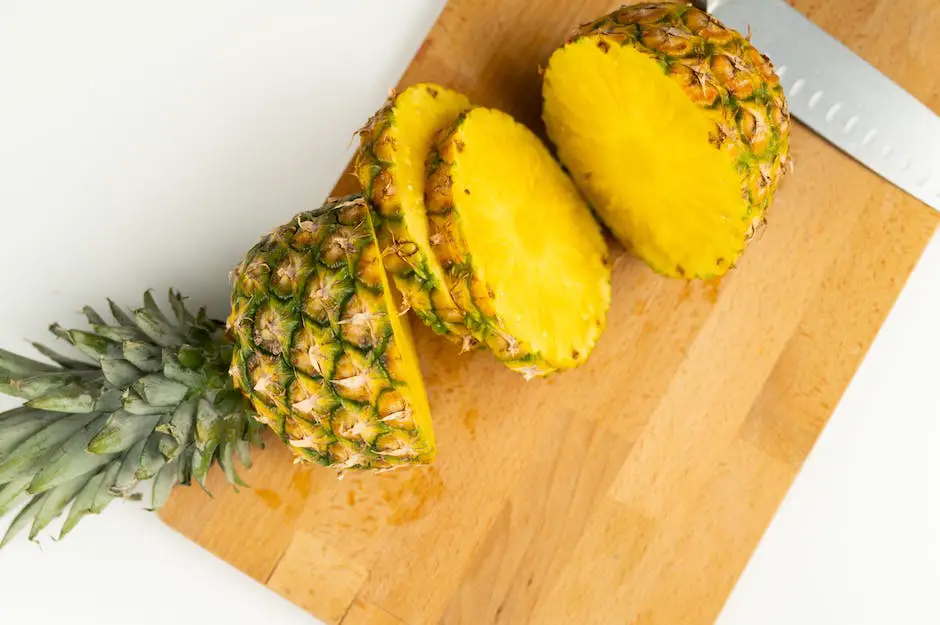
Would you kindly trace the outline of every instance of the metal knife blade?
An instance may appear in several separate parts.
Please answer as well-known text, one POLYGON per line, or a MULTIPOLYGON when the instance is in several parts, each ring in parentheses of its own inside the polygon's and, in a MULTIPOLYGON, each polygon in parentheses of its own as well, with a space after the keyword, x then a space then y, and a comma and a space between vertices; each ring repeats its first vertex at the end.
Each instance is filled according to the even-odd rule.
POLYGON ((891 183, 940 211, 940 117, 884 75, 782 0, 697 0, 695 4, 706 10, 728 26, 743 33, 750 30, 752 41, 759 50, 771 58, 783 86, 793 115, 831 143, 891 183))

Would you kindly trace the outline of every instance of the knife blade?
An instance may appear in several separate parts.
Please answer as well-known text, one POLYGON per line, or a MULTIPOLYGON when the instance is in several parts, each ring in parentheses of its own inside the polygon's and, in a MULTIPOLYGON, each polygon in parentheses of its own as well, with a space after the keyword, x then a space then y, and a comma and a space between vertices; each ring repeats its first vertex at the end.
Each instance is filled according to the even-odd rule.
POLYGON ((739 32, 750 32, 753 44, 772 60, 785 91, 792 114, 826 140, 891 183, 935 209, 940 210, 940 117, 894 82, 782 0, 695 0, 695 4, 739 32))

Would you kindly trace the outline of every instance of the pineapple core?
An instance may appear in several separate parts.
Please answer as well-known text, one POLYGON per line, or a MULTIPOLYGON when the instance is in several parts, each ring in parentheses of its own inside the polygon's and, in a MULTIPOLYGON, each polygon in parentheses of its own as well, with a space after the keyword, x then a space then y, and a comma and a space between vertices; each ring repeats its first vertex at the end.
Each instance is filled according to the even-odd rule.
POLYGON ((709 86, 692 80, 685 91, 681 81, 670 77, 656 59, 612 38, 598 35, 579 38, 553 53, 546 71, 543 89, 545 123, 561 159, 604 222, 620 240, 658 272, 668 276, 706 278, 724 274, 743 251, 754 221, 747 195, 742 193, 742 168, 734 151, 715 149, 716 120, 723 112, 721 106, 710 109, 698 106, 691 98, 709 86))

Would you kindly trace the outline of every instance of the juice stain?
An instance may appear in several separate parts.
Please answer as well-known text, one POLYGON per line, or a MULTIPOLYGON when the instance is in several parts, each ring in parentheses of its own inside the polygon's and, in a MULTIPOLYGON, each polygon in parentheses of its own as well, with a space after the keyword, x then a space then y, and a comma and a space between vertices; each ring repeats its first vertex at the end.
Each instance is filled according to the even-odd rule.
POLYGON ((270 489, 257 488, 252 491, 258 496, 267 507, 272 510, 276 510, 281 507, 282 501, 280 495, 270 489))
POLYGON ((475 437, 475 428, 476 422, 479 416, 479 412, 476 408, 472 408, 464 413, 462 421, 466 428, 469 430, 471 437, 475 437))
POLYGON ((401 525, 412 522, 422 517, 427 511, 428 505, 440 498, 444 491, 444 485, 437 471, 434 467, 419 469, 412 469, 409 476, 404 474, 388 480, 388 484, 382 494, 383 500, 390 509, 390 514, 387 519, 388 525, 401 525))
POLYGON ((708 280, 704 282, 705 288, 705 296, 706 300, 713 304, 717 302, 720 291, 720 287, 722 279, 723 278, 719 277, 708 280))
POLYGON ((303 500, 309 496, 311 489, 311 470, 304 468, 299 468, 295 470, 290 482, 289 489, 292 493, 297 493, 303 500))

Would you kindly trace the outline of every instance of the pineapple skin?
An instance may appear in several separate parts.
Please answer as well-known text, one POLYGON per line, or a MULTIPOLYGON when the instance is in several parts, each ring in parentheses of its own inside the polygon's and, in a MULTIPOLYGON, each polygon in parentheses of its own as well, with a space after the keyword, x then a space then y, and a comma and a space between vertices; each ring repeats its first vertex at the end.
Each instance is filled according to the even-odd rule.
POLYGON ((427 402, 407 325, 402 325, 391 298, 367 204, 359 195, 330 200, 321 208, 300 214, 255 244, 235 272, 231 314, 227 323, 236 345, 229 371, 235 385, 252 401, 258 420, 269 426, 288 444, 298 459, 341 469, 385 469, 430 462, 436 453, 427 402))
MULTIPOLYGON (((403 308, 413 310, 418 317, 435 332, 460 345, 463 352, 479 347, 479 342, 463 321, 463 315, 437 271, 431 265, 436 262, 430 252, 426 232, 421 242, 421 236, 409 230, 402 205, 402 190, 407 183, 401 176, 402 142, 410 138, 401 136, 396 116, 413 100, 428 106, 433 102, 443 109, 468 109, 471 103, 463 96, 434 84, 424 83, 410 87, 401 94, 392 94, 388 101, 359 132, 360 144, 355 167, 364 195, 372 205, 377 237, 384 265, 403 299, 403 308)), ((439 115, 436 110, 434 115, 426 115, 423 123, 436 126, 439 115)), ((442 125, 451 123, 458 111, 442 125)), ((443 128, 433 128, 434 135, 443 128)), ((420 200, 425 194, 419 189, 420 200)))
MULTIPOLYGON (((719 258, 707 272, 690 272, 680 266, 659 264, 639 254, 657 272, 669 277, 706 278, 721 276, 734 266, 747 244, 766 225, 766 213, 781 179, 789 167, 789 144, 790 116, 784 92, 769 60, 738 33, 699 9, 680 3, 653 2, 626 6, 579 27, 564 45, 588 39, 600 47, 615 45, 631 47, 656 61, 671 80, 678 84, 689 99, 709 117, 715 127, 708 140, 715 148, 730 155, 740 176, 741 195, 746 199, 747 213, 741 217, 748 222, 745 239, 738 248, 719 258)), ((613 208, 605 206, 603 201, 592 193, 592 183, 572 170, 575 180, 616 236, 637 252, 613 208)), ((559 159, 568 164, 555 123, 546 116, 548 134, 559 150, 559 159)))
MULTIPOLYGON (((573 354, 563 362, 549 360, 529 343, 509 333, 495 305, 495 295, 475 268, 471 250, 462 228, 459 205, 464 195, 455 191, 454 176, 455 163, 465 148, 460 129, 475 111, 486 112, 512 120, 506 113, 476 107, 461 114, 450 127, 441 132, 435 147, 428 159, 428 175, 426 187, 426 204, 434 253, 445 270, 447 287, 463 314, 463 322, 478 340, 511 369, 522 374, 528 380, 575 367, 583 363, 591 350, 573 354)), ((610 298, 608 273, 605 300, 593 324, 595 329, 594 342, 606 326, 606 313, 610 298)), ((546 156, 557 166, 545 149, 546 156)), ((520 252, 507 250, 507 254, 520 252)), ((517 288, 526 288, 521 283, 517 288)))

